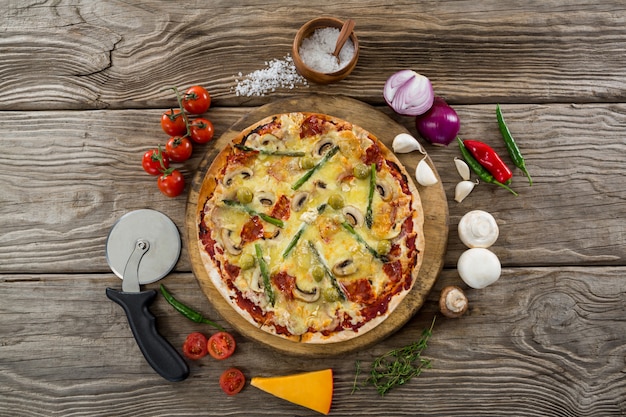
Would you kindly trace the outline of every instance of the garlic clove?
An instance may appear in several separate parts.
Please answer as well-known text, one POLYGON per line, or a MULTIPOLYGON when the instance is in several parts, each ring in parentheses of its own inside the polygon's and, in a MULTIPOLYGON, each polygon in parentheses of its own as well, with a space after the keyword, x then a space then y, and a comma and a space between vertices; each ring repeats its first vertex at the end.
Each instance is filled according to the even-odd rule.
POLYGON ((467 181, 471 179, 470 173, 470 169, 468 165, 464 160, 457 157, 456 158, 455 156, 454 161, 457 171, 463 180, 467 181))
POLYGON ((466 180, 458 183, 455 188, 455 200, 459 203, 463 201, 471 192, 478 183, 478 181, 476 182, 466 180))
POLYGON ((495 219, 491 214, 482 210, 473 210, 464 215, 459 222, 458 227, 458 234, 462 242, 469 248, 487 248, 493 245, 496 241, 499 235, 499 229, 495 219))
POLYGON ((425 155, 426 152, 420 143, 412 136, 406 133, 401 133, 396 136, 393 141, 392 144, 393 151, 396 153, 408 153, 416 150, 425 155))
POLYGON ((457 262, 457 270, 462 280, 469 286, 475 289, 482 289, 492 284, 498 280, 501 274, 501 265, 497 256, 487 248, 471 248, 462 253, 457 262))
POLYGON ((418 164, 416 168, 415 176, 418 183, 423 186, 431 186, 437 184, 438 180, 434 172, 428 164, 425 156, 418 164))

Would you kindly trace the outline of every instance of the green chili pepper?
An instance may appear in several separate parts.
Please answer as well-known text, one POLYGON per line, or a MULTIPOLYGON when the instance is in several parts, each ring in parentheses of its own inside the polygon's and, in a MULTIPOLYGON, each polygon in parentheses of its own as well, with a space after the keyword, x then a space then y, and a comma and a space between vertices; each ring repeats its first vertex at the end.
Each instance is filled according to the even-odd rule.
POLYGON ((225 331, 223 327, 216 323, 208 319, 203 317, 202 314, 196 311, 177 300, 170 294, 163 284, 160 285, 160 290, 162 294, 166 300, 173 308, 179 312, 184 316, 190 320, 196 323, 200 323, 207 324, 220 330, 225 331))
POLYGON ((532 186, 532 179, 527 170, 525 165, 525 161, 517 144, 514 139, 503 117, 499 104, 497 104, 496 109, 496 114, 499 128, 501 133, 503 137, 504 142, 508 152, 515 166, 517 166, 525 174, 529 181, 529 185, 532 186))
POLYGON ((317 170, 331 158, 339 151, 339 147, 335 146, 325 154, 321 160, 312 168, 308 171, 297 181, 291 186, 292 190, 296 190, 300 188, 313 174, 317 170))
POLYGON ((494 184, 506 189, 516 196, 518 195, 516 192, 506 185, 499 182, 474 158, 466 147, 461 139, 457 137, 461 153, 463 158, 480 179, 485 182, 494 184))

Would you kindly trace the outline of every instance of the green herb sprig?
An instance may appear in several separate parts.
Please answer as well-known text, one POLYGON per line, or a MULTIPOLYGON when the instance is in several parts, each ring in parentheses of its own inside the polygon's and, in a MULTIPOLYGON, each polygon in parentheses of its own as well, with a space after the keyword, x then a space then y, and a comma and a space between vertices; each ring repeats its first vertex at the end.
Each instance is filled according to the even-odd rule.
MULTIPOLYGON (((371 365, 369 375, 364 383, 374 386, 382 397, 393 388, 409 382, 411 378, 419 376, 423 370, 431 367, 431 361, 422 357, 422 353, 427 347, 427 342, 432 335, 432 331, 435 323, 436 315, 432 321, 431 326, 423 331, 419 340, 401 348, 392 350, 376 358, 371 365)), ((352 393, 359 389, 358 384, 358 377, 361 371, 360 362, 356 361, 356 370, 357 374, 354 381, 352 393)))

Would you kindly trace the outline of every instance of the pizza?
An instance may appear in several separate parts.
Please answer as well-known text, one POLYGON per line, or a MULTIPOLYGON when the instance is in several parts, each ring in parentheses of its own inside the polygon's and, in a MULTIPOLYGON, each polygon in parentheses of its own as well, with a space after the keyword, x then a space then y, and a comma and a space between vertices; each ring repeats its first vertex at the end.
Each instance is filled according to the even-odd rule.
POLYGON ((301 343, 331 343, 349 340, 375 328, 391 314, 411 290, 417 279, 424 247, 422 205, 417 189, 397 157, 371 133, 347 121, 324 114, 299 112, 272 115, 239 132, 219 153, 208 168, 199 193, 197 213, 197 239, 202 265, 210 282, 232 308, 248 322, 268 333, 301 343))

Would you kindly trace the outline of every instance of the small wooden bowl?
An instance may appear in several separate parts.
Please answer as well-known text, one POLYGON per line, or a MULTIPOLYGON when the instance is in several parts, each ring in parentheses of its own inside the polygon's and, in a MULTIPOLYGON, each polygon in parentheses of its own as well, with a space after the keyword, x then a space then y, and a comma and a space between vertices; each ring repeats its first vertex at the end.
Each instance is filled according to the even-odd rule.
POLYGON ((344 23, 341 20, 329 17, 320 17, 312 20, 304 24, 298 31, 295 36, 292 48, 292 55, 296 68, 300 74, 309 80, 321 84, 327 84, 339 81, 348 76, 353 70, 357 64, 359 53, 359 45, 357 37, 354 31, 350 34, 350 39, 354 45, 355 52, 353 57, 349 63, 338 71, 331 73, 325 73, 314 70, 304 64, 299 52, 302 41, 313 34, 316 29, 329 27, 341 29, 344 23))

